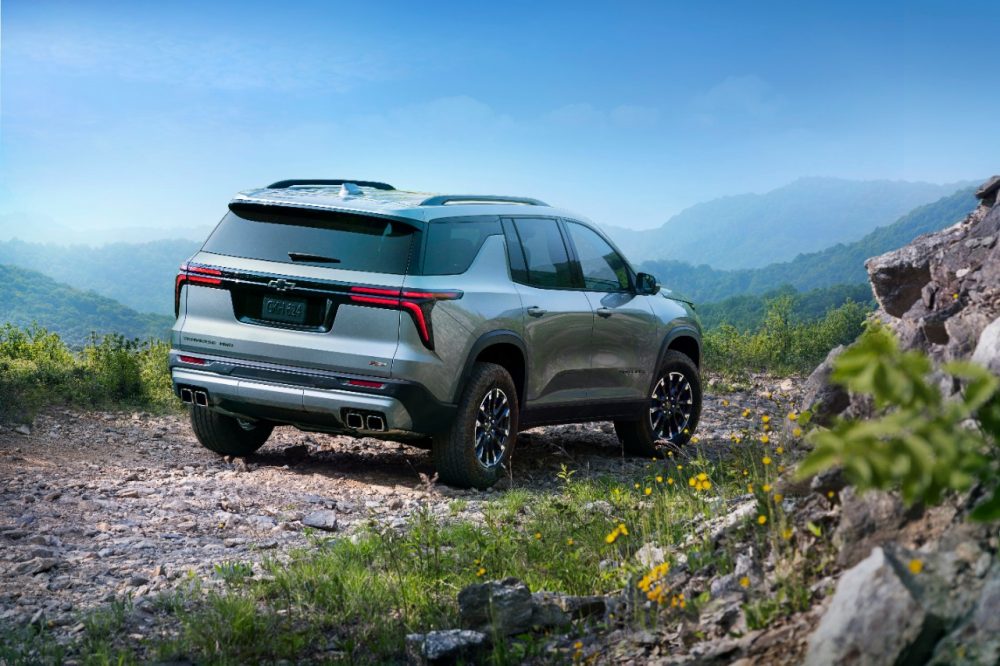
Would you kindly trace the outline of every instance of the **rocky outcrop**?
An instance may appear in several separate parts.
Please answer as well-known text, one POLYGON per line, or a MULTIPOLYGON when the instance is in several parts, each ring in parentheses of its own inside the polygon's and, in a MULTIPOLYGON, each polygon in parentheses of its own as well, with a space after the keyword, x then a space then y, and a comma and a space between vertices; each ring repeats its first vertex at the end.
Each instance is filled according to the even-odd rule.
POLYGON ((998 337, 1000 324, 991 329, 1000 315, 1000 206, 996 206, 1000 176, 994 176, 976 192, 981 204, 967 218, 944 230, 919 237, 902 248, 868 260, 866 264, 875 297, 881 308, 880 317, 898 333, 905 348, 924 350, 937 361, 967 359, 979 348, 979 362, 1000 364, 998 337), (979 345, 985 332, 989 339, 979 345))

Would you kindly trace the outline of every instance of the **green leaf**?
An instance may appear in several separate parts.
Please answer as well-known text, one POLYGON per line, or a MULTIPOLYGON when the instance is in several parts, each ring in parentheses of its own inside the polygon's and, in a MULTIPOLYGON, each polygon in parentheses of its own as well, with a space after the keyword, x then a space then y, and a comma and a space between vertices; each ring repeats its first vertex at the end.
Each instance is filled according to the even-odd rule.
POLYGON ((980 504, 971 512, 971 518, 976 521, 983 522, 988 522, 1000 520, 1000 488, 996 488, 991 498, 980 504))

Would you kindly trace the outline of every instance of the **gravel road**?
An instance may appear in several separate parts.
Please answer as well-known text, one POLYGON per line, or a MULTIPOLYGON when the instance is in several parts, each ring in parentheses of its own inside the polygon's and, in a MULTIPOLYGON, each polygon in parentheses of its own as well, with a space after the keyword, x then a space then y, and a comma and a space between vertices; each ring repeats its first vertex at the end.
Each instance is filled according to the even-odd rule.
MULTIPOLYGON (((346 535, 371 521, 400 528, 411 514, 425 508, 440 517, 479 520, 483 504, 511 487, 545 490, 555 487, 562 464, 576 471, 576 477, 609 476, 630 480, 640 473, 647 460, 623 457, 610 422, 541 428, 521 434, 513 461, 513 475, 487 492, 459 490, 428 482, 434 468, 428 451, 392 442, 304 433, 291 428, 279 428, 261 451, 249 459, 223 459, 200 447, 191 432, 186 416, 51 409, 38 416, 28 434, 6 426, 0 432, 0 626, 42 621, 66 636, 82 630, 81 613, 128 595, 137 606, 178 584, 189 572, 210 577, 218 562, 258 561, 307 544, 306 526, 346 535)), ((748 392, 706 396, 700 433, 703 451, 724 457, 742 407, 775 411, 767 393, 791 388, 791 383, 761 380, 748 392)))

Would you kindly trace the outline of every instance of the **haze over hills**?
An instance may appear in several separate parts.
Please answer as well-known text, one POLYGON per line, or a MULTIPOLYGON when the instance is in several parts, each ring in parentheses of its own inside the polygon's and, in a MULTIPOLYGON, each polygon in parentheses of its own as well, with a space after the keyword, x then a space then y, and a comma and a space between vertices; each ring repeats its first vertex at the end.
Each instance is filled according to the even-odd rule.
POLYGON ((660 282, 689 296, 697 302, 715 302, 740 294, 761 294, 785 285, 804 291, 841 284, 858 284, 868 282, 864 264, 866 259, 900 247, 922 234, 942 229, 959 221, 976 207, 975 186, 964 188, 934 202, 916 208, 889 225, 877 228, 856 242, 835 245, 819 252, 802 254, 791 261, 772 264, 762 268, 731 271, 719 270, 706 265, 694 266, 686 262, 667 260, 641 262, 638 269, 656 275, 660 282))
MULTIPOLYGON (((638 263, 639 268, 655 275, 664 284, 685 293, 701 304, 719 301, 738 294, 763 294, 786 285, 805 291, 842 284, 857 284, 866 282, 863 260, 903 245, 919 235, 945 227, 964 217, 975 205, 972 187, 966 187, 934 202, 911 210, 891 224, 876 229, 858 240, 799 256, 792 260, 759 268, 730 271, 668 259, 659 259, 638 263)), ((173 281, 179 264, 195 253, 202 240, 164 240, 141 243, 116 243, 103 246, 41 244, 17 240, 0 242, 0 264, 14 265, 37 271, 77 289, 92 290, 135 310, 169 316, 173 314, 173 281)), ((652 239, 660 248, 649 248, 648 253, 672 251, 672 244, 668 241, 652 239)), ((758 244, 763 247, 774 244, 759 234, 758 244)), ((808 227, 807 217, 798 220, 799 226, 808 227)), ((741 200, 750 194, 719 201, 741 200)))
POLYGON ((137 244, 117 243, 99 247, 30 243, 19 241, 0 242, 0 264, 14 265, 41 272, 57 281, 79 289, 92 290, 140 312, 150 312, 165 315, 173 315, 173 282, 180 264, 194 254, 201 245, 201 241, 175 240, 164 240, 137 244))
POLYGON ((139 226, 123 227, 80 228, 66 224, 62 224, 47 216, 21 212, 0 214, 0 241, 19 240, 32 243, 49 243, 97 246, 113 243, 137 243, 153 241, 178 239, 196 241, 204 241, 213 228, 214 224, 165 228, 139 226))
POLYGON ((971 183, 947 184, 878 180, 874 181, 856 181, 832 178, 803 178, 764 194, 742 194, 724 197, 693 206, 677 214, 659 228, 639 231, 607 226, 608 233, 633 261, 672 260, 726 270, 763 267, 776 262, 788 261, 802 253, 818 251, 835 244, 855 241, 877 227, 887 225, 914 208, 940 199, 971 183))
POLYGON ((173 324, 173 317, 138 312, 115 301, 90 291, 83 291, 58 282, 40 273, 23 268, 0 264, 0 280, 4 285, 4 297, 0 302, 0 323, 9 323, 24 327, 36 324, 57 333, 71 345, 81 346, 92 333, 119 333, 128 338, 164 338, 173 324))

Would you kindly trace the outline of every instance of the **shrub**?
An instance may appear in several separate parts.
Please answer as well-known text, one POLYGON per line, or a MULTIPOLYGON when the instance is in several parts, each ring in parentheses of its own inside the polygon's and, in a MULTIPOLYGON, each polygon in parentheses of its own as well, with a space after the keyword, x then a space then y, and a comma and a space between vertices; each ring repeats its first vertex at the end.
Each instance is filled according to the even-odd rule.
POLYGON ((174 406, 167 363, 168 344, 158 340, 129 340, 120 335, 92 336, 80 353, 73 352, 58 335, 36 326, 24 329, 7 324, 0 327, 0 418, 28 422, 40 408, 50 404, 72 404, 90 407, 122 407, 160 410, 174 406))
POLYGON ((754 331, 743 331, 725 324, 704 334, 704 342, 707 367, 730 374, 749 371, 767 371, 779 374, 810 371, 837 345, 850 343, 860 334, 869 309, 866 305, 850 301, 837 308, 829 310, 822 319, 806 322, 796 322, 793 317, 794 305, 791 295, 783 295, 769 302, 768 309, 762 324, 754 331))
POLYGON ((872 323, 858 342, 836 359, 831 379, 854 393, 872 398, 877 412, 876 418, 865 420, 842 420, 829 429, 815 429, 808 437, 815 448, 798 469, 803 477, 834 466, 843 466, 846 476, 859 490, 899 488, 905 502, 939 503, 947 491, 965 491, 977 482, 995 494, 973 512, 973 519, 990 520, 1000 518, 1000 493, 998 489, 998 445, 1000 441, 1000 380, 987 370, 970 363, 948 363, 941 370, 965 386, 959 396, 947 400, 931 377, 932 364, 922 352, 902 352, 894 335, 884 327, 872 323))

